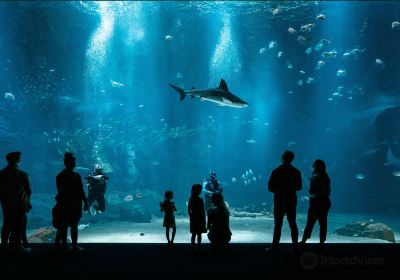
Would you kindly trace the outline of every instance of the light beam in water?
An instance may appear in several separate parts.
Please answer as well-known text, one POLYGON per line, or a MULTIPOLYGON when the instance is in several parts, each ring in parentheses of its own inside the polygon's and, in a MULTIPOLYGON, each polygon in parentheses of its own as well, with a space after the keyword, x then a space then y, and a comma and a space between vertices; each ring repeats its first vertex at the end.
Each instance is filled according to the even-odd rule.
POLYGON ((218 84, 221 78, 225 79, 229 82, 233 78, 237 76, 241 69, 241 65, 238 51, 236 43, 233 40, 232 35, 231 20, 230 16, 225 14, 222 19, 223 21, 223 26, 220 32, 220 36, 213 55, 210 61, 210 73, 209 86, 214 87, 218 84))

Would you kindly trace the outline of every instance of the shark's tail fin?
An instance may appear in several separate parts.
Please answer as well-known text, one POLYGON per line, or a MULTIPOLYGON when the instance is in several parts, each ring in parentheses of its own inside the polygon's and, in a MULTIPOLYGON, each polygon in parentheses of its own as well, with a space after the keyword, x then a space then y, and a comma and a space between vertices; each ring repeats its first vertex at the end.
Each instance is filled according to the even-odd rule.
POLYGON ((180 95, 180 99, 181 101, 185 98, 186 94, 184 93, 184 89, 181 88, 171 84, 169 84, 172 88, 176 90, 180 95))

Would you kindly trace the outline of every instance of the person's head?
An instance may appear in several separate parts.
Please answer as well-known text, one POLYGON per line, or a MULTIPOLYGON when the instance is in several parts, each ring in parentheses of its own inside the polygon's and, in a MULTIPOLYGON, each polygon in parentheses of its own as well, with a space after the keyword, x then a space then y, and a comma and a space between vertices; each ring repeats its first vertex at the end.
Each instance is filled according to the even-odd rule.
POLYGON ((216 177, 217 175, 215 171, 211 171, 209 177, 210 175, 210 180, 216 180, 216 177))
POLYGON ((16 165, 20 162, 21 158, 21 152, 17 151, 8 153, 7 152, 6 159, 8 163, 8 164, 12 165, 16 165))
POLYGON ((289 150, 285 150, 287 151, 283 151, 285 152, 283 153, 281 158, 283 163, 287 163, 288 164, 292 163, 292 160, 293 162, 295 156, 293 152, 289 150))
POLYGON ((169 200, 173 198, 173 192, 171 190, 167 190, 165 193, 165 199, 168 199, 169 200))
POLYGON ((66 152, 64 155, 64 164, 66 168, 71 169, 75 168, 76 164, 76 160, 74 156, 73 157, 73 153, 69 152, 66 152))
POLYGON ((218 193, 214 193, 211 198, 211 202, 212 202, 214 206, 220 206, 224 205, 224 199, 222 195, 223 194, 218 193))
POLYGON ((202 185, 200 184, 193 184, 192 186, 191 195, 194 196, 200 196, 200 195, 202 191, 202 185))
POLYGON ((327 172, 326 171, 326 165, 324 161, 320 159, 316 159, 313 163, 313 166, 312 164, 314 171, 314 173, 319 173, 319 174, 327 172))
POLYGON ((103 173, 103 172, 102 168, 100 164, 95 164, 94 171, 97 175, 99 175, 103 173))

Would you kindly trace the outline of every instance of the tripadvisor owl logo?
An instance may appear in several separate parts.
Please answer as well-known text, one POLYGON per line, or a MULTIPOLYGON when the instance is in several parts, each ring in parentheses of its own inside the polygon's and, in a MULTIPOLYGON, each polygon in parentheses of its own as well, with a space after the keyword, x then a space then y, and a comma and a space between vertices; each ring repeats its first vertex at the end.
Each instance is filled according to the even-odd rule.
POLYGON ((302 255, 300 259, 300 264, 302 268, 307 270, 311 270, 315 269, 318 265, 318 257, 316 254, 309 252, 307 252, 302 255))

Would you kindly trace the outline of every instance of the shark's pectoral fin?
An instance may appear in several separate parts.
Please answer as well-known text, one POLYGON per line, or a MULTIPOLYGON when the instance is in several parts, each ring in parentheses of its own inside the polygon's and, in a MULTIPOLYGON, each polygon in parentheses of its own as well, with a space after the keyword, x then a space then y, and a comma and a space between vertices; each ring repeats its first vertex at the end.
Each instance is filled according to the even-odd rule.
POLYGON ((227 84, 224 79, 221 79, 220 83, 218 88, 222 89, 227 92, 229 92, 227 84))
POLYGON ((191 90, 194 90, 195 88, 196 87, 192 87, 191 90))

